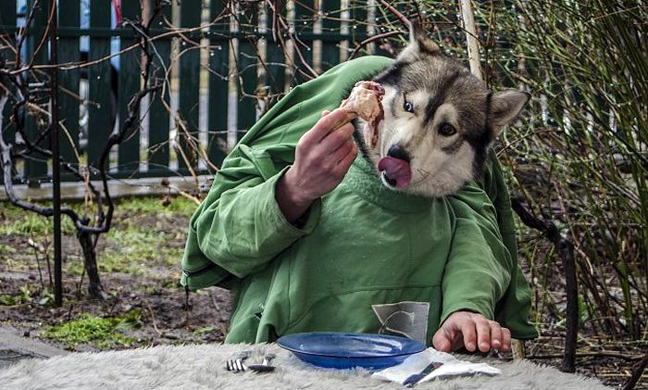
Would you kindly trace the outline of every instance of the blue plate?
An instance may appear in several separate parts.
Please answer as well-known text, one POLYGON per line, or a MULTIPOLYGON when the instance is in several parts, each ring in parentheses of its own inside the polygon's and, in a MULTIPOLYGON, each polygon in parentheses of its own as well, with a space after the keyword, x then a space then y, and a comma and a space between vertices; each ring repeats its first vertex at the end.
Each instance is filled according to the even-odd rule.
POLYGON ((279 346, 290 351, 303 361, 319 367, 345 369, 360 367, 377 370, 386 368, 400 363, 411 355, 425 350, 425 345, 417 341, 394 336, 358 333, 301 333, 286 335, 276 340, 279 346))

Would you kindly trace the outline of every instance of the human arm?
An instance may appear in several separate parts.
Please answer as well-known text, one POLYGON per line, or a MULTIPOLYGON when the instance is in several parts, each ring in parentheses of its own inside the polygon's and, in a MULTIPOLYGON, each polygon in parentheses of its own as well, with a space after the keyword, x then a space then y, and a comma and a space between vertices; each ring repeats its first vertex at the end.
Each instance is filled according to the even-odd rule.
POLYGON ((238 278, 243 278, 250 274, 262 269, 278 254, 300 238, 310 233, 319 220, 319 203, 314 201, 307 219, 299 229, 286 220, 275 200, 277 183, 286 172, 287 167, 268 177, 265 173, 273 163, 265 151, 241 145, 233 151, 217 174, 212 189, 190 223, 190 234, 202 255, 218 266, 238 278))
POLYGON ((338 109, 330 113, 326 111, 322 113, 322 117, 315 126, 300 139, 296 148, 294 164, 288 169, 277 185, 276 200, 281 210, 288 221, 294 223, 307 211, 313 202, 332 190, 341 182, 356 156, 358 151, 352 137, 354 129, 350 123, 346 122, 347 114, 342 110, 338 109))
POLYGON ((334 112, 319 120, 298 142, 295 164, 268 178, 264 174, 273 163, 269 156, 260 150, 241 145, 234 151, 218 174, 211 191, 191 223, 200 251, 211 261, 235 276, 242 278, 263 268, 267 263, 301 237, 310 233, 317 223, 319 216, 319 197, 339 184, 354 157, 357 150, 351 140, 352 126, 341 121, 342 117, 334 112), (301 215, 306 216, 298 228, 294 223, 301 215))
POLYGON ((478 350, 485 352, 492 348, 506 351, 510 349, 510 331, 495 321, 495 308, 507 289, 516 268, 499 232, 496 212, 485 192, 475 183, 469 183, 458 194, 451 196, 449 200, 456 218, 455 230, 450 254, 446 266, 442 285, 443 291, 443 300, 442 325, 433 337, 433 345, 440 350, 448 351, 464 346, 471 352, 478 350))

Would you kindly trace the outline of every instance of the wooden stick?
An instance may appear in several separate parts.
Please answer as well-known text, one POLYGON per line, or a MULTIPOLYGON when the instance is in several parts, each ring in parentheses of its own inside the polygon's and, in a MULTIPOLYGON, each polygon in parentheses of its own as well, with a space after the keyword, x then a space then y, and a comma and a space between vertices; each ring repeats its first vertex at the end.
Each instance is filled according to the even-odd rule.
POLYGON ((483 80, 483 76, 479 58, 479 49, 472 8, 470 0, 461 0, 459 2, 463 23, 463 27, 466 32, 466 37, 469 61, 471 73, 473 74, 481 80, 483 80))
MULTIPOLYGON (((601 351, 597 352, 589 352, 577 353, 575 356, 580 358, 587 357, 609 357, 622 359, 632 361, 638 361, 642 359, 642 356, 634 355, 629 355, 617 352, 611 351, 601 351)), ((564 354, 549 354, 547 355, 539 355, 529 356, 528 359, 551 359, 562 358, 564 354)))
POLYGON ((631 377, 624 386, 622 390, 633 390, 639 380, 642 376, 645 370, 648 363, 648 352, 643 357, 641 361, 634 370, 631 377))

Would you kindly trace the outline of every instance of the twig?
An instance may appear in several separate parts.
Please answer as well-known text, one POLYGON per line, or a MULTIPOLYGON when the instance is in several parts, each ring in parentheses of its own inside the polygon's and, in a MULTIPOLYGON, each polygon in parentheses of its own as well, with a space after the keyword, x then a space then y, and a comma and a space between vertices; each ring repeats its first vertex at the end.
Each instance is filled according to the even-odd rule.
POLYGON ((400 30, 391 31, 376 35, 368 38, 358 44, 349 57, 349 60, 353 59, 358 53, 362 48, 368 44, 378 40, 388 38, 393 36, 400 35, 408 34, 408 32, 400 30))
POLYGON ((33 53, 30 63, 27 67, 30 70, 37 55, 43 47, 45 43, 48 39, 48 37, 54 16, 55 7, 51 7, 50 13, 48 16, 47 24, 40 41, 33 53))
POLYGON ((395 8, 388 3, 387 1, 383 0, 379 0, 379 1, 385 8, 398 17, 401 22, 405 26, 409 29, 411 29, 411 22, 401 13, 395 8))
POLYGON ((575 367, 576 349, 578 330, 578 293, 576 273, 576 267, 573 252, 573 245, 569 237, 564 237, 558 230, 555 224, 551 221, 539 218, 531 214, 523 205, 520 199, 515 198, 511 200, 512 202, 512 207, 525 225, 543 232, 554 245, 562 261, 564 269, 566 282, 567 310, 565 345, 563 360, 561 368, 562 372, 575 372, 575 367))
POLYGON ((82 268, 82 273, 80 277, 79 282, 77 286, 76 296, 79 298, 81 297, 81 290, 83 283, 83 282, 85 275, 85 267, 82 268))
POLYGON ((648 352, 643 357, 640 363, 634 369, 631 377, 624 386, 622 390, 633 390, 645 370, 648 363, 648 352))
MULTIPOLYGON (((30 232, 30 239, 28 242, 29 246, 33 248, 37 263, 38 270, 40 283, 42 289, 45 289, 42 274, 40 262, 40 258, 38 254, 37 246, 33 239, 33 232, 30 232)), ((51 274, 50 276, 50 281, 51 279, 51 274)))
MULTIPOLYGON (((638 361, 642 359, 642 355, 629 355, 617 352, 609 351, 601 351, 599 352, 587 352, 577 353, 576 357, 580 358, 589 357, 609 357, 627 360, 630 361, 638 361)), ((554 359, 561 358, 565 355, 561 354, 550 354, 544 355, 536 355, 528 356, 528 359, 554 359)))
POLYGON ((158 329, 157 324, 156 318, 152 309, 148 301, 145 301, 146 304, 149 311, 151 315, 152 320, 152 324, 154 328, 154 329, 158 335, 158 336, 162 337, 163 335, 163 333, 158 329))
POLYGON ((217 311, 220 311, 221 309, 217 302, 216 301, 215 296, 214 298, 213 292, 210 292, 210 297, 212 301, 212 303, 217 311))
POLYGON ((167 183, 163 182, 162 185, 170 189, 171 190, 175 191, 180 195, 190 200, 200 206, 201 202, 202 201, 198 198, 180 189, 179 187, 172 185, 167 181, 167 183))

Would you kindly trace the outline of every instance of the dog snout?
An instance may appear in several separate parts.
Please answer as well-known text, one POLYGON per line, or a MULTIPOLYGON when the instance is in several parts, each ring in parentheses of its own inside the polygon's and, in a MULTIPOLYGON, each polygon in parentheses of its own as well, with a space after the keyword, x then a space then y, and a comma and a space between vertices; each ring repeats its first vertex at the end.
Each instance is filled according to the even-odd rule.
POLYGON ((393 144, 389 149, 387 155, 390 157, 396 158, 407 161, 408 162, 410 161, 410 157, 406 150, 399 144, 393 144))

